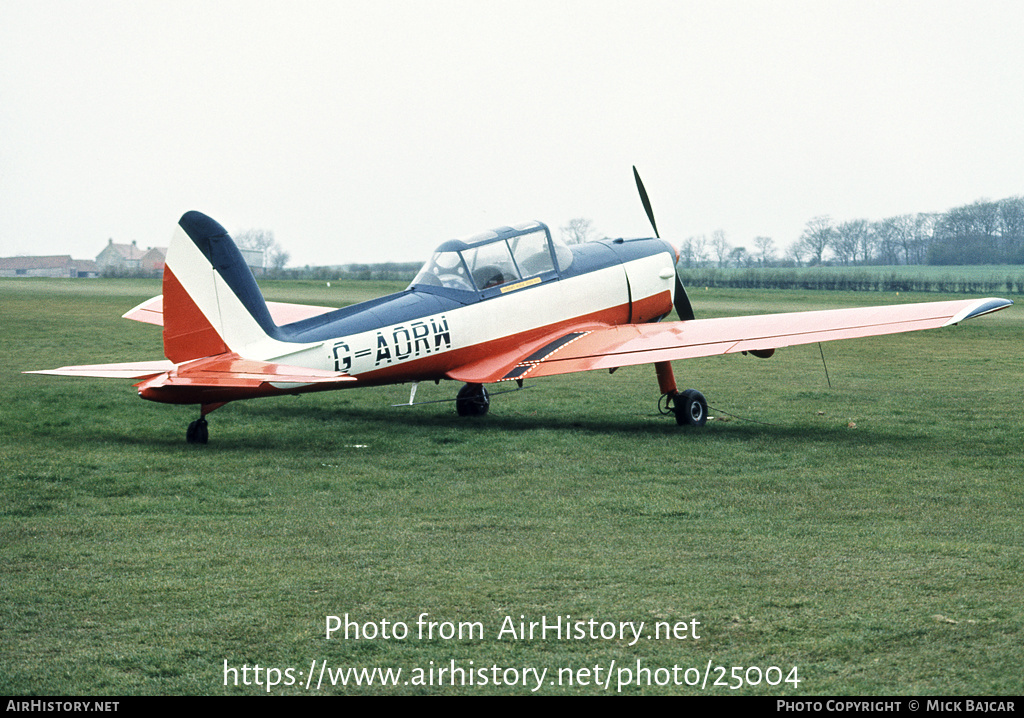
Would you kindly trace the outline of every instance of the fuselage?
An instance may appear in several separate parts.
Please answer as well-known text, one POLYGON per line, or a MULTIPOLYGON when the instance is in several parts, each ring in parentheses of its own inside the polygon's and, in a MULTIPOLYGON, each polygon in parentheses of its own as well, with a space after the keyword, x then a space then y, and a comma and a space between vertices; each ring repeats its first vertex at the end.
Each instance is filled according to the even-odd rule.
MULTIPOLYGON (((547 227, 538 222, 511 228, 502 228, 470 240, 454 240, 441 246, 407 290, 282 326, 272 325, 251 299, 242 301, 266 335, 237 352, 246 359, 348 374, 355 379, 342 385, 349 387, 457 378, 465 368, 513 355, 525 355, 573 327, 656 322, 672 310, 676 255, 671 245, 660 239, 605 240, 568 247, 552 240, 547 227)), ((174 387, 166 382, 139 387, 143 398, 174 403, 211 403, 252 397, 323 390, 329 387, 264 384, 255 391, 209 387, 174 387)))

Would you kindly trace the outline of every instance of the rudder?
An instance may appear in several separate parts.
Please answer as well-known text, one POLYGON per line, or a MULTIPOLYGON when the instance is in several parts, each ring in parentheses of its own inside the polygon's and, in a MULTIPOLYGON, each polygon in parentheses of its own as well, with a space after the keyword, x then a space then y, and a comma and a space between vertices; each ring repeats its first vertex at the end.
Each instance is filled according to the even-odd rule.
POLYGON ((225 229, 211 218, 192 210, 183 215, 168 250, 163 277, 163 335, 165 357, 177 363, 231 351, 241 353, 246 345, 276 334, 276 327, 250 269, 225 229))

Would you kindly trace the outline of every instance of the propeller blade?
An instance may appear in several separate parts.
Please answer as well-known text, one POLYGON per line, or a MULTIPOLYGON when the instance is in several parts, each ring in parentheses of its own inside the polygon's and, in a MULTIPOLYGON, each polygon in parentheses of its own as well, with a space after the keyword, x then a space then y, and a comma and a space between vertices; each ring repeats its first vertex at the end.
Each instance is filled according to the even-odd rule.
MULTIPOLYGON (((676 273, 674 293, 674 306, 680 320, 687 321, 695 318, 694 312, 679 276, 676 273)), ((660 235, 657 228, 653 214, 653 210, 647 193, 637 170, 634 164, 633 172, 641 200, 656 237, 660 239, 660 235)))
POLYGON ((691 320, 695 318, 693 310, 681 280, 677 274, 675 279, 674 304, 679 319, 683 321, 691 320))
POLYGON ((635 166, 633 167, 634 176, 641 199, 643 205, 656 237, 660 238, 656 225, 650 201, 640 177, 635 166))

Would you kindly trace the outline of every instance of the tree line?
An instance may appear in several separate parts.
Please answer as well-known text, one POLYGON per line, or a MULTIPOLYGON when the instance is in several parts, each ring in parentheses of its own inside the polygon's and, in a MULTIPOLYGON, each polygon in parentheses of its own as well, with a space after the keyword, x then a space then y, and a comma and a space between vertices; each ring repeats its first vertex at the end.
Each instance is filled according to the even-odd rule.
POLYGON ((274 278, 288 279, 339 280, 351 279, 356 280, 401 281, 411 281, 422 266, 422 262, 387 262, 372 264, 356 264, 296 267, 286 268, 273 274, 274 278))
POLYGON ((763 236, 753 238, 752 247, 730 245, 723 231, 687 238, 680 248, 680 264, 685 268, 715 267, 724 268, 878 265, 937 265, 1024 264, 1024 195, 995 201, 981 200, 940 213, 921 213, 900 215, 876 221, 857 219, 836 223, 828 216, 817 216, 807 222, 799 238, 781 252, 772 238, 763 236))
MULTIPOLYGON (((791 268, 817 266, 852 266, 1024 264, 1024 196, 1014 196, 996 201, 980 200, 939 213, 922 213, 899 215, 875 221, 858 219, 836 222, 829 216, 818 216, 809 220, 798 238, 786 247, 780 247, 772 237, 756 236, 748 245, 733 246, 722 229, 707 235, 690 236, 680 244, 680 267, 684 269, 717 268, 791 268)), ((265 230, 246 230, 236 238, 240 247, 264 251, 267 276, 279 278, 409 280, 417 272, 420 263, 359 264, 286 268, 290 255, 275 240, 272 232, 265 230)), ((562 240, 572 244, 605 239, 588 218, 575 218, 559 229, 562 240)))

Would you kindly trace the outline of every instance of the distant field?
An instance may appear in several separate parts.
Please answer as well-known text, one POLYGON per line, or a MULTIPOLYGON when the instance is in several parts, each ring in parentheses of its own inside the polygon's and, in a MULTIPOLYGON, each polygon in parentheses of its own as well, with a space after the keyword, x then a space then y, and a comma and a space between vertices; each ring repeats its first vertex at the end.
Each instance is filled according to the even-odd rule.
MULTIPOLYGON (((140 401, 129 382, 21 375, 21 370, 160 356, 160 329, 118 317, 160 289, 152 280, 0 280, 0 695, 261 694, 270 668, 280 671, 273 694, 530 694, 536 670, 545 672, 537 694, 608 694, 633 673, 622 694, 738 695, 1021 695, 1024 658, 1024 480, 1021 473, 1024 314, 1019 306, 948 329, 821 345, 832 386, 828 387, 818 346, 784 349, 768 360, 734 356, 676 363, 680 384, 704 391, 715 417, 703 430, 685 431, 656 411, 657 383, 649 366, 537 380, 526 391, 497 396, 484 420, 459 419, 450 403, 392 409, 408 397, 408 386, 358 390, 230 404, 211 415, 208 446, 186 446, 184 429, 197 410, 140 401), (645 622, 643 637, 521 638, 499 630, 544 618, 611 624, 645 622), (402 669, 397 685, 316 686, 324 660, 329 669, 402 669), (326 617, 347 615, 364 629, 408 625, 405 638, 326 639, 326 617), (437 669, 454 667, 472 674, 475 685, 454 686, 437 669), (432 639, 417 636, 421 615, 436 623, 432 639), (676 629, 674 637, 653 637, 655 622, 676 629), (712 666, 707 686, 685 685, 712 666)), ((697 317, 943 299, 943 295, 724 289, 689 287, 697 317)), ((402 287, 404 283, 267 282, 268 298, 336 306, 402 287)), ((452 398, 458 385, 421 386, 420 400, 452 398)))
POLYGON ((1012 295, 1024 293, 1024 267, 1012 265, 943 266, 912 265, 908 266, 828 266, 822 267, 745 269, 737 268, 708 268, 686 269, 680 272, 686 286, 698 286, 774 289, 800 289, 883 292, 911 291, 933 293, 964 294, 993 294, 1012 295))

